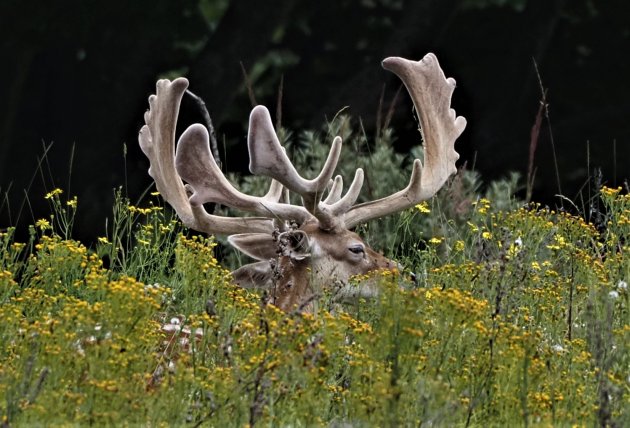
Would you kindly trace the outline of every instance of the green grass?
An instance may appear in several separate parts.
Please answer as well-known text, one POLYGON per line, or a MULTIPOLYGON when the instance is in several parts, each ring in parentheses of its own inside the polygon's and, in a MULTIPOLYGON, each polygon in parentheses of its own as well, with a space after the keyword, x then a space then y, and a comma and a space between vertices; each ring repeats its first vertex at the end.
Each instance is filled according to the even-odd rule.
POLYGON ((262 303, 259 295, 231 286, 227 272, 215 258, 213 238, 189 237, 155 200, 145 208, 133 207, 119 194, 108 231, 91 250, 72 238, 72 220, 79 202, 56 190, 47 195, 54 214, 33 224, 28 242, 15 242, 12 228, 0 234, 0 415, 8 426, 47 425, 245 426, 254 424, 278 426, 594 426, 630 426, 630 316, 627 284, 630 280, 630 196, 604 187, 600 194, 606 218, 598 229, 577 217, 532 205, 525 208, 496 207, 488 198, 467 203, 455 221, 435 202, 404 212, 391 234, 404 244, 395 256, 418 275, 417 286, 395 275, 378 274, 383 292, 378 299, 340 308, 324 300, 316 314, 284 313, 262 303), (429 236, 416 225, 444 218, 429 236))

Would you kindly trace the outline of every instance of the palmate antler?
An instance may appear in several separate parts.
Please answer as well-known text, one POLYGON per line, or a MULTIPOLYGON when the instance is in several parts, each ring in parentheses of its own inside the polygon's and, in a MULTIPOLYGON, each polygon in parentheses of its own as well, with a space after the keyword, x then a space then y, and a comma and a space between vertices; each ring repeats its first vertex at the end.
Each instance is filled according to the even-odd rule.
POLYGON ((423 136, 424 152, 424 167, 419 159, 415 159, 409 185, 404 189, 387 197, 355 206, 346 213, 345 220, 346 227, 351 228, 356 224, 404 210, 432 197, 444 184, 449 177, 456 172, 455 162, 459 159, 459 155, 454 149, 454 144, 465 128, 467 123, 465 118, 461 116, 457 117, 455 111, 450 106, 451 98, 457 82, 452 78, 446 78, 435 55, 429 52, 422 60, 416 62, 397 57, 391 57, 384 60, 382 64, 384 68, 393 72, 403 81, 412 99, 420 118, 420 130, 423 136))
POLYGON ((346 194, 342 196, 343 181, 340 175, 331 180, 341 152, 341 137, 334 138, 327 160, 319 175, 311 181, 300 176, 282 148, 274 130, 268 110, 262 106, 255 107, 250 116, 248 143, 250 158, 250 172, 273 179, 268 194, 260 198, 240 193, 228 182, 211 155, 207 130, 200 124, 191 125, 181 136, 175 151, 175 126, 182 96, 189 83, 183 77, 173 81, 161 80, 157 83, 157 93, 149 98, 150 109, 145 115, 145 124, 139 135, 141 148, 150 160, 151 166, 149 172, 155 181, 159 192, 173 207, 186 226, 202 232, 218 234, 233 234, 251 232, 271 233, 274 228, 274 220, 294 221, 301 225, 316 222, 322 230, 330 231, 348 229, 362 222, 401 211, 433 196, 456 170, 455 163, 459 156, 454 149, 454 142, 466 127, 466 119, 456 116, 450 105, 451 96, 455 87, 455 79, 445 77, 434 54, 428 54, 422 60, 415 62, 400 58, 386 58, 382 66, 398 75, 404 83, 419 113, 421 130, 424 138, 424 165, 416 158, 409 184, 405 189, 379 200, 355 205, 363 183, 363 170, 358 168, 346 194), (259 217, 221 217, 208 214, 201 205, 208 202, 218 203, 253 214, 259 217), (301 196, 304 205, 299 206, 281 201, 283 187, 301 196))

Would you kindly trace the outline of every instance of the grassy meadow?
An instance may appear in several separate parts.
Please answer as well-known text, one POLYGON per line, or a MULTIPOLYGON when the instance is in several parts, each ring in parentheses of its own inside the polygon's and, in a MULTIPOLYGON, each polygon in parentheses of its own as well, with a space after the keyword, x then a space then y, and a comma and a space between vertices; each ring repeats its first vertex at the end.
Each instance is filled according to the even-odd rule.
POLYGON ((619 189, 602 188, 599 195, 600 221, 596 226, 579 217, 534 205, 499 210, 491 199, 479 198, 470 202, 457 221, 444 220, 438 234, 421 233, 423 222, 445 216, 435 199, 397 216, 394 237, 404 243, 395 256, 418 276, 415 284, 404 274, 377 274, 383 291, 378 299, 341 307, 323 295, 315 313, 282 313, 273 306, 261 304, 261 295, 231 286, 228 271, 216 260, 214 238, 194 236, 182 230, 154 194, 144 207, 133 206, 119 194, 107 231, 92 249, 71 238, 72 222, 80 201, 56 189, 46 195, 53 214, 32 224, 28 242, 16 242, 11 228, 0 232, 0 414, 3 426, 54 425, 247 426, 630 426, 630 321, 628 283, 630 279, 630 196, 619 189))

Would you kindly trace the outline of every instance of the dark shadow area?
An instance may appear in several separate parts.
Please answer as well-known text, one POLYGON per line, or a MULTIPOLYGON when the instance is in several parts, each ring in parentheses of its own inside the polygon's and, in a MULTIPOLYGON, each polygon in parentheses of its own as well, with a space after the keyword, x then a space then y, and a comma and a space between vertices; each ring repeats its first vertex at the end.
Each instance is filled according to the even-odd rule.
MULTIPOLYGON (((346 105, 348 114, 361 119, 368 136, 374 135, 380 94, 383 89, 388 105, 400 83, 379 66, 383 57, 397 55, 418 59, 428 52, 436 52, 445 71, 459 82, 452 105, 469 123, 456 147, 469 167, 473 166, 488 180, 506 175, 511 171, 526 173, 531 130, 542 94, 540 82, 547 91, 550 120, 542 125, 535 164, 537 171, 534 194, 536 200, 554 205, 558 192, 574 199, 597 167, 608 185, 617 186, 630 176, 630 86, 623 82, 630 73, 630 5, 620 0, 603 1, 521 0, 414 1, 382 0, 320 2, 228 0, 70 2, 6 1, 0 6, 0 54, 2 58, 0 104, 0 228, 27 224, 50 213, 43 195, 57 186, 79 199, 76 237, 89 242, 103 232, 105 217, 110 214, 114 188, 123 186, 133 202, 151 185, 147 161, 136 144, 148 98, 158 77, 184 75, 191 79, 191 89, 205 100, 217 130, 224 166, 231 171, 247 170, 246 125, 251 106, 243 81, 241 62, 251 79, 257 101, 275 111, 278 86, 284 75, 282 125, 291 130, 317 129, 346 105), (52 143, 38 171, 38 160, 52 143), (551 135, 555 145, 556 163, 552 152, 551 135), (18 217, 26 194, 29 200, 18 217)), ((415 124, 410 118, 411 102, 404 96, 398 104, 392 123, 402 152, 420 141, 415 124)), ((200 120, 194 103, 185 101, 180 126, 200 120)))

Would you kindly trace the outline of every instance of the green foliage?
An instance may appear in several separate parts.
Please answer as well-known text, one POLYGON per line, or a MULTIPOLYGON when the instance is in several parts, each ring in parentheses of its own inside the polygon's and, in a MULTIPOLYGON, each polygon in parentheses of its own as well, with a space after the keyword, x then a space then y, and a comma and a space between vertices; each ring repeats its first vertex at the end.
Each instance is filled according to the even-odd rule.
POLYGON ((213 255, 213 238, 185 237, 159 207, 137 208, 118 198, 113 225, 94 251, 63 235, 65 220, 38 221, 27 243, 15 242, 12 228, 0 234, 0 412, 4 424, 17 426, 37 424, 160 425, 206 424, 211 426, 276 425, 326 426, 340 424, 381 426, 386 425, 492 426, 525 425, 629 425, 630 381, 627 370, 630 363, 630 316, 627 283, 630 279, 630 196, 604 187, 600 192, 606 221, 600 231, 578 217, 535 206, 497 210, 493 200, 475 197, 455 219, 447 218, 439 197, 404 213, 396 233, 411 245, 400 250, 406 265, 418 274, 417 285, 388 272, 370 275, 382 285, 379 298, 328 311, 322 307, 315 313, 285 313, 261 302, 260 296, 229 284, 229 276, 213 255), (426 226, 434 221, 440 233, 427 240, 426 226))

